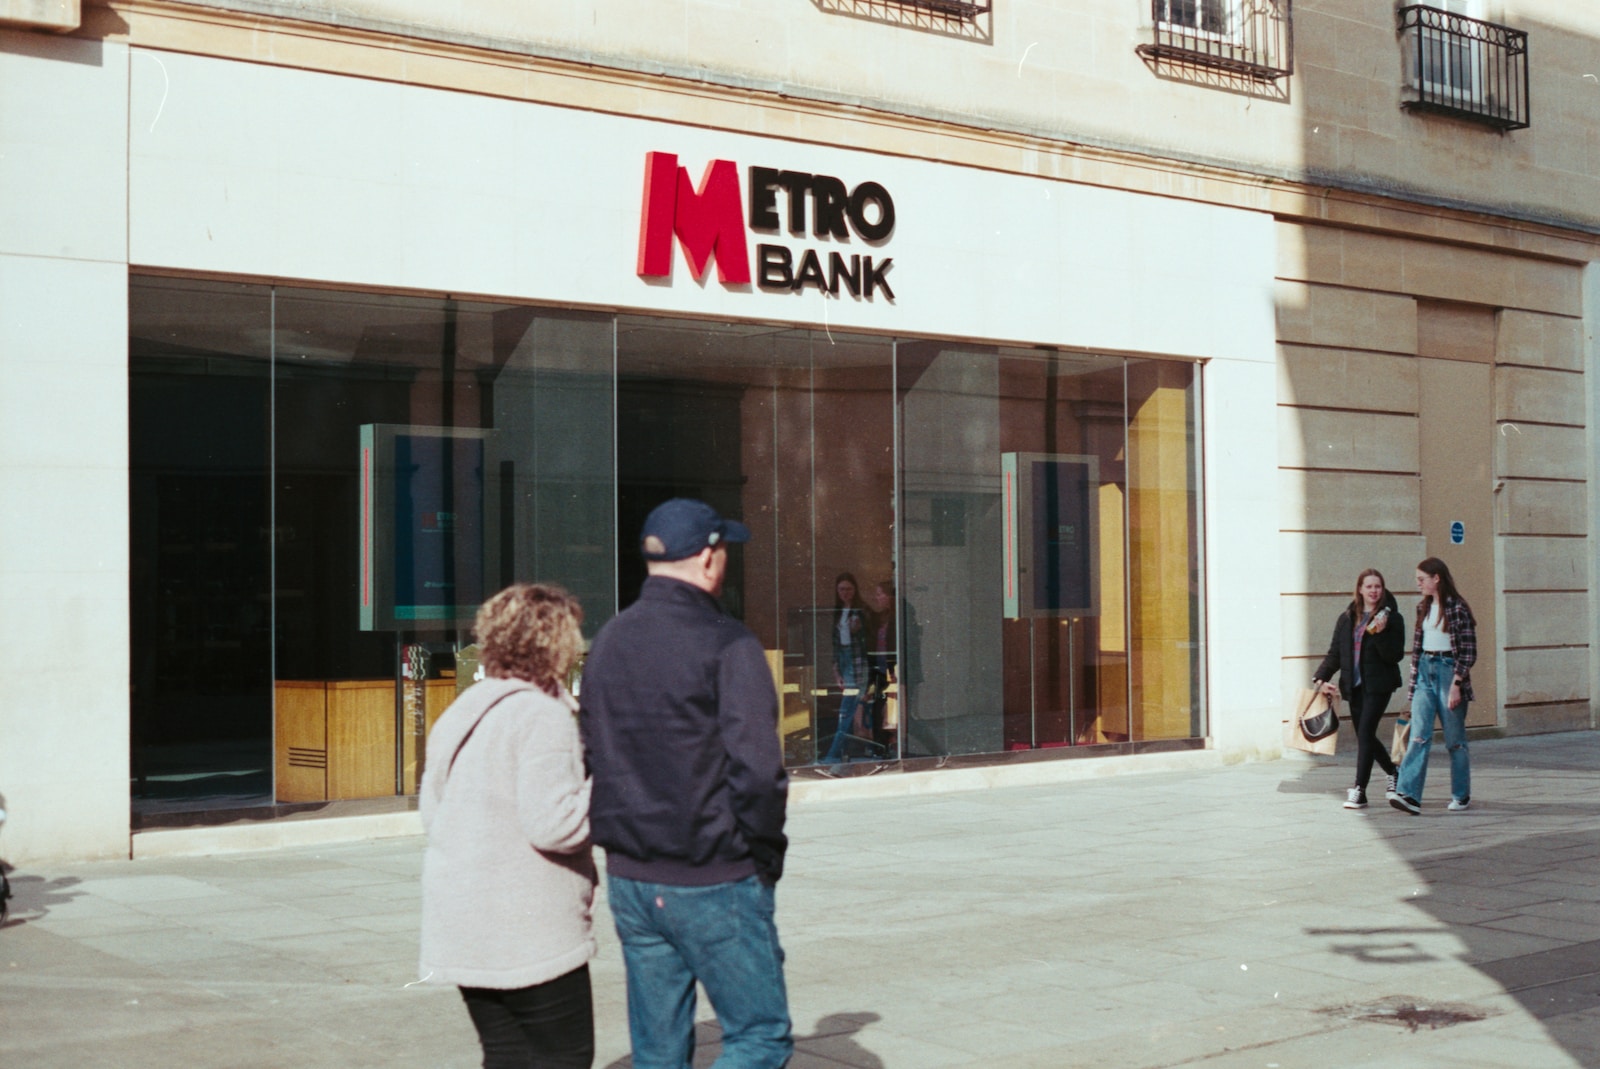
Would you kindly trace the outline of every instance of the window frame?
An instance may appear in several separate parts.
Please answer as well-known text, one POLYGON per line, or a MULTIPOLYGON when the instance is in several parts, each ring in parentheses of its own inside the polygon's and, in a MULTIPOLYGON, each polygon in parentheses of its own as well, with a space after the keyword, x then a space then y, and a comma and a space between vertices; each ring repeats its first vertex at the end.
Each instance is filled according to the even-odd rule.
POLYGON ((1407 4, 1397 9, 1402 69, 1401 106, 1406 109, 1444 114, 1507 131, 1531 126, 1531 107, 1529 102, 1528 33, 1480 17, 1486 6, 1481 0, 1438 0, 1427 4, 1407 4))

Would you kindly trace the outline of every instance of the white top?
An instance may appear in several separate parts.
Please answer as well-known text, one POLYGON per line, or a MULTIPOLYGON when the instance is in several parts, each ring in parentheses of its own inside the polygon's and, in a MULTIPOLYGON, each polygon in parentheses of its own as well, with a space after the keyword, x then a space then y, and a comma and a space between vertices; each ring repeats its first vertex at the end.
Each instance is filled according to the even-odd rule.
POLYGON ((1423 651, 1449 653, 1453 651, 1450 635, 1445 628, 1440 600, 1436 597, 1429 614, 1422 623, 1423 651))

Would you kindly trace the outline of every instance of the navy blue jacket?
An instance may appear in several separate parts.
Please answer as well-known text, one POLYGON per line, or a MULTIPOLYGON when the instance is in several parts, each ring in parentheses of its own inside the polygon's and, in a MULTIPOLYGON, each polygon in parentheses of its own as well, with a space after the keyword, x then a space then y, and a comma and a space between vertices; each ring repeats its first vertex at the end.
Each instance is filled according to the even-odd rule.
POLYGON ((759 639, 740 622, 726 615, 715 598, 691 585, 662 575, 645 581, 639 600, 602 627, 586 660, 581 685, 581 727, 592 783, 591 839, 606 850, 609 873, 638 881, 687 886, 732 882, 755 874, 770 885, 780 879, 787 842, 784 832, 788 780, 777 732, 778 714, 775 685, 759 639))

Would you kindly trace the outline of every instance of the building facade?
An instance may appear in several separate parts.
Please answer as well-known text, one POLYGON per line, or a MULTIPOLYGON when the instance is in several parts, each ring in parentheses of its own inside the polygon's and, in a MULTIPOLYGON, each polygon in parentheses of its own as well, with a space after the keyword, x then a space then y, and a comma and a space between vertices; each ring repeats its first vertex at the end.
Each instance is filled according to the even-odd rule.
POLYGON ((0 4, 0 443, 0 600, 13 700, 0 707, 0 778, 7 859, 125 855, 140 827, 406 805, 431 719, 472 676, 471 613, 508 580, 560 581, 583 599, 591 632, 633 597, 643 573, 632 544, 645 511, 669 495, 704 496, 755 533, 733 562, 727 602, 768 647, 790 765, 838 772, 1205 750, 1231 761, 1279 754, 1284 698, 1308 676, 1360 568, 1376 565, 1403 596, 1422 556, 1446 558, 1481 622, 1473 727, 1520 733, 1595 727, 1595 322, 1600 310, 1600 137, 1595 126, 1600 17, 1547 1, 1435 7, 1125 0, 625 4, 215 3, 0 4), (892 662, 892 699, 866 702, 874 670, 892 662), (848 585, 864 611, 839 611, 848 585))

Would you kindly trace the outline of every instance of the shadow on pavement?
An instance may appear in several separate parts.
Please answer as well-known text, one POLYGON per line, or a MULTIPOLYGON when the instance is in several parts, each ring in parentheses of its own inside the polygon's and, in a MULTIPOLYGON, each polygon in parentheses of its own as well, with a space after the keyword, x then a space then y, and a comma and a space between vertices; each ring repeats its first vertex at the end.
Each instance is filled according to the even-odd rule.
POLYGON ((12 928, 40 919, 49 913, 50 907, 63 904, 77 897, 78 892, 69 890, 82 882, 78 877, 67 877, 51 880, 38 876, 17 876, 14 867, 0 861, 0 871, 6 875, 11 894, 8 913, 0 928, 12 928))
MULTIPOLYGON (((1600 1069, 1600 939, 1582 939, 1584 934, 1600 935, 1600 802, 1522 800, 1496 796, 1496 785, 1538 787, 1542 779, 1565 772, 1590 778, 1600 766, 1600 733, 1566 735, 1560 747, 1529 739, 1504 739, 1472 744, 1474 795, 1472 810, 1457 815, 1444 812, 1448 790, 1436 786, 1419 818, 1388 811, 1379 793, 1372 796, 1373 808, 1385 810, 1372 825, 1422 882, 1424 892, 1409 901, 1436 920, 1438 927, 1307 930, 1309 934, 1346 941, 1334 943, 1335 950, 1369 962, 1408 963, 1438 959, 1415 939, 1447 931, 1466 949, 1461 957, 1511 996, 1578 1065, 1600 1069), (1576 825, 1568 830, 1537 831, 1539 819, 1571 821, 1576 825), (1540 947, 1523 953, 1507 952, 1518 945, 1540 947)), ((1280 783, 1280 794, 1326 794, 1333 808, 1349 781, 1353 754, 1317 759, 1296 780, 1280 783)), ((1449 777, 1442 746, 1435 745, 1430 773, 1449 777)))
MULTIPOLYGON (((879 1014, 870 1012, 832 1013, 819 1019, 811 1035, 795 1035, 796 1052, 789 1063, 790 1069, 804 1069, 811 1065, 835 1066, 841 1063, 860 1069, 885 1069, 882 1060, 857 1042, 856 1036, 869 1025, 881 1019, 879 1014)), ((721 1052, 721 1032, 715 1022, 701 1022, 696 1025, 696 1049, 693 1064, 696 1069, 707 1069, 721 1052)), ((630 1055, 609 1063, 604 1069, 632 1069, 633 1062, 630 1055)))

